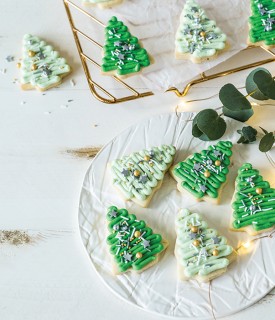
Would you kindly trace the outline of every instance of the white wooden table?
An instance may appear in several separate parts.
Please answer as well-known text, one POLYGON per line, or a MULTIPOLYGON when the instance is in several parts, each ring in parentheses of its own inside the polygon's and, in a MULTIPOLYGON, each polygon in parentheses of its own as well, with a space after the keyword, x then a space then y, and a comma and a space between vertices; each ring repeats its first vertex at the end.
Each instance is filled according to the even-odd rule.
MULTIPOLYGON (((0 229, 27 229, 39 238, 32 244, 21 246, 0 245, 0 319, 10 320, 19 319, 59 320, 86 319, 128 319, 132 316, 146 320, 157 319, 158 317, 124 303, 105 287, 94 271, 81 241, 78 229, 78 201, 84 175, 90 164, 91 160, 76 158, 65 151, 82 147, 103 145, 125 128, 152 115, 172 111, 180 101, 173 93, 160 94, 147 98, 118 105, 104 105, 93 98, 89 91, 73 40, 72 34, 66 19, 62 1, 50 0, 14 0, 0 2, 0 19, 1 23, 0 38, 0 135, 1 139, 0 156, 1 161, 0 174, 0 196, 1 210, 0 229), (22 92, 14 79, 20 77, 15 65, 20 56, 22 36, 26 33, 32 33, 48 40, 59 49, 73 66, 74 72, 59 88, 50 90, 44 95, 36 91, 22 92), (6 62, 7 55, 15 55, 15 62, 6 62), (74 79, 76 85, 72 87, 69 79, 74 79)), ((271 293, 254 306, 229 318, 231 320, 248 319, 274 319, 275 293, 271 293)), ((186 100, 195 99, 217 93, 222 84, 232 80, 237 86, 243 86, 246 72, 239 74, 192 89, 186 100)), ((256 114, 250 123, 261 125, 268 129, 274 129, 274 106, 256 107, 256 114)), ((217 99, 184 105, 184 110, 199 110, 205 107, 217 107, 217 99)), ((274 74, 275 66, 267 66, 274 74)), ((237 57, 234 61, 237 65, 241 58, 237 57)))

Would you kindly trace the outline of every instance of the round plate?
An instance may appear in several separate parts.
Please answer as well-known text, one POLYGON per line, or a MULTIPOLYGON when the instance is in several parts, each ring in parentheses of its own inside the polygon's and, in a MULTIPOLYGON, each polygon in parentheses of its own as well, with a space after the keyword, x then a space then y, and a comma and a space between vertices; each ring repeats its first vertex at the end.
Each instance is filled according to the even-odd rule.
MULTIPOLYGON (((162 187, 157 191, 148 207, 144 209, 133 203, 123 201, 112 186, 110 173, 107 164, 114 159, 138 150, 164 144, 173 144, 177 149, 175 163, 181 161, 191 154, 207 148, 211 143, 201 141, 192 137, 192 113, 158 115, 129 128, 107 144, 95 158, 86 174, 81 195, 79 213, 79 224, 83 242, 98 274, 108 287, 124 300, 149 311, 172 317, 180 317, 184 319, 205 319, 212 318, 211 307, 209 301, 209 284, 200 284, 194 280, 182 282, 177 279, 176 259, 173 254, 175 241, 174 223, 176 214, 180 208, 187 208, 201 214, 211 227, 215 228, 223 235, 227 237, 230 244, 235 248, 250 238, 246 233, 233 232, 228 230, 231 212, 230 204, 234 189, 234 181, 236 177, 238 168, 243 162, 250 162, 259 169, 264 178, 271 178, 272 166, 272 159, 269 154, 270 160, 264 153, 258 152, 258 144, 244 145, 237 145, 238 135, 235 131, 244 125, 232 119, 227 119, 227 130, 223 140, 230 140, 234 143, 233 152, 233 165, 228 176, 228 183, 225 187, 222 196, 222 204, 217 206, 203 202, 199 203, 193 199, 177 191, 175 180, 166 174, 162 187), (112 263, 106 242, 106 209, 112 205, 126 209, 133 213, 140 219, 145 220, 154 231, 162 234, 169 243, 167 250, 158 264, 140 274, 128 273, 117 276, 112 275, 111 270, 112 263)), ((240 253, 237 260, 229 266, 228 271, 220 277, 213 280, 211 284, 211 298, 215 317, 230 315, 255 303, 270 291, 275 286, 275 271, 274 238, 265 238, 254 242, 249 250, 240 253)), ((275 180, 269 182, 274 185, 275 180)))

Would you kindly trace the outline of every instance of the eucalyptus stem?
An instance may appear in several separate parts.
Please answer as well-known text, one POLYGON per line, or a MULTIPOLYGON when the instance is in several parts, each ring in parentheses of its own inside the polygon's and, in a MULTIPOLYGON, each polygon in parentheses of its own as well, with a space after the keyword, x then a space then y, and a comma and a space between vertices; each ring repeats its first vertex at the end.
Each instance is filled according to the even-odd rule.
POLYGON ((252 95, 258 91, 260 90, 256 89, 255 90, 245 96, 246 98, 252 95))

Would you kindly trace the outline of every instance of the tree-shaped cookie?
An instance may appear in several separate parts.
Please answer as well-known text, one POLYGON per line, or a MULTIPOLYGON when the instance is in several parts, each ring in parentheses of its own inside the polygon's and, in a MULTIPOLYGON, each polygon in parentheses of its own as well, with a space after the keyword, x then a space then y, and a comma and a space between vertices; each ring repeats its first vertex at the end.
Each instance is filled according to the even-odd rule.
POLYGON ((23 39, 23 59, 20 65, 21 71, 21 87, 23 90, 27 90, 35 88, 40 91, 44 91, 50 88, 57 86, 61 83, 63 77, 69 74, 71 70, 65 59, 59 56, 59 53, 44 41, 35 36, 29 35, 31 34, 26 34, 23 39))
POLYGON ((147 206, 156 190, 160 188, 166 172, 171 165, 176 151, 174 147, 170 145, 162 145, 162 146, 136 152, 115 160, 110 164, 113 178, 113 184, 125 200, 130 200, 138 204, 143 207, 147 206))
POLYGON ((177 186, 179 191, 183 192, 187 191, 199 201, 206 200, 218 205, 221 191, 226 182, 226 178, 229 171, 230 159, 232 155, 232 143, 229 141, 220 141, 215 145, 209 146, 208 150, 204 150, 199 153, 195 153, 183 161, 174 166, 170 169, 171 174, 178 183, 177 186))
POLYGON ((268 231, 275 226, 275 189, 270 187, 270 182, 264 181, 258 170, 253 168, 251 164, 245 163, 238 171, 238 175, 236 179, 235 193, 233 197, 232 207, 233 209, 233 218, 231 226, 231 230, 236 231, 245 231, 252 235, 255 235, 259 233, 268 231))
POLYGON ((225 49, 226 45, 226 35, 222 32, 220 28, 216 26, 216 22, 208 18, 202 8, 193 0, 187 0, 182 12, 180 19, 180 24, 176 34, 175 46, 176 44, 175 53, 176 59, 189 59, 195 63, 200 63, 215 58, 219 53, 225 49))
POLYGON ((251 9, 252 15, 249 19, 249 23, 250 27, 248 43, 253 45, 264 46, 268 48, 275 46, 275 2, 272 0, 251 0, 251 9))
POLYGON ((150 60, 146 50, 142 48, 139 42, 138 38, 131 35, 127 27, 120 21, 118 21, 116 17, 112 17, 109 21, 105 29, 105 44, 103 48, 103 52, 102 69, 103 74, 114 74, 118 76, 125 76, 139 72, 142 68, 150 65, 150 60))
POLYGON ((107 243, 110 247, 110 252, 114 259, 113 272, 115 274, 123 273, 129 270, 134 271, 139 273, 150 267, 158 262, 161 252, 165 250, 168 244, 165 240, 163 240, 160 234, 155 234, 151 228, 149 228, 143 220, 137 220, 136 216, 128 213, 127 209, 119 209, 112 205, 108 210, 107 216, 108 224, 108 229, 110 233, 107 238, 107 243))
POLYGON ((176 228, 177 238, 175 248, 175 255, 177 259, 179 279, 184 280, 195 279, 201 282, 207 282, 217 277, 226 272, 228 265, 236 258, 236 253, 231 246, 227 244, 227 239, 224 237, 218 234, 217 230, 209 228, 207 224, 198 213, 192 213, 187 210, 181 210, 176 219, 176 228))
POLYGON ((116 5, 121 3, 124 0, 83 0, 83 4, 86 5, 95 5, 102 9, 108 8, 116 5))

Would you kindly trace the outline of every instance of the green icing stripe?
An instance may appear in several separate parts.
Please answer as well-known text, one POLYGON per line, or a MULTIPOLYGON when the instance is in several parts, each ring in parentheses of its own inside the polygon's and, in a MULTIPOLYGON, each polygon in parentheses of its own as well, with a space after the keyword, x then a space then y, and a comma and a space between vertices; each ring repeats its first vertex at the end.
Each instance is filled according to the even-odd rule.
POLYGON ((226 36, 216 25, 215 21, 209 19, 206 15, 203 9, 193 0, 188 0, 185 5, 182 14, 181 13, 180 25, 177 31, 175 45, 176 43, 176 51, 183 53, 189 53, 198 58, 209 57, 215 55, 217 51, 223 50, 225 48, 226 36))
POLYGON ((132 36, 129 31, 127 27, 120 21, 118 21, 116 17, 112 17, 109 21, 107 26, 105 29, 105 44, 103 48, 104 56, 102 62, 102 71, 107 72, 116 70, 117 74, 121 75, 125 75, 133 73, 140 71, 142 67, 145 67, 150 65, 149 57, 146 50, 140 46, 137 38, 132 36))
POLYGON ((128 199, 136 198, 141 201, 145 200, 152 194, 153 190, 164 177, 164 174, 168 169, 172 163, 176 151, 174 147, 170 145, 163 145, 159 147, 154 147, 149 150, 142 150, 138 152, 135 152, 128 156, 124 156, 122 159, 117 159, 111 163, 111 167, 113 178, 113 183, 123 194, 128 199), (134 175, 135 171, 138 171, 138 176, 134 175))
POLYGON ((177 164, 173 171, 174 175, 182 180, 181 186, 197 198, 201 198, 207 195, 212 198, 217 198, 220 186, 226 181, 226 177, 229 171, 228 168, 232 154, 231 148, 233 144, 229 141, 220 141, 217 145, 208 147, 208 150, 204 150, 200 153, 196 153, 191 157, 184 161, 177 164), (210 173, 210 177, 206 178, 204 174, 207 169, 210 173), (214 165, 216 160, 221 161, 219 166, 214 165))
POLYGON ((34 87, 36 86, 42 89, 52 86, 60 82, 62 77, 70 72, 70 66, 67 64, 65 59, 59 56, 59 53, 56 51, 44 41, 35 36, 29 35, 31 34, 26 34, 23 39, 23 59, 21 65, 21 83, 26 84, 30 83, 34 87), (35 53, 35 56, 30 56, 29 53, 30 51, 35 53), (34 65, 37 70, 32 70, 34 65))
POLYGON ((232 204, 234 221, 233 222, 233 228, 238 229, 252 225, 255 231, 260 231, 271 227, 275 225, 275 189, 270 188, 270 184, 266 181, 264 181, 258 170, 253 168, 251 164, 245 163, 238 171, 238 175, 236 179, 236 190, 234 202, 232 204), (263 190, 261 194, 257 193, 259 189, 263 190))
POLYGON ((176 252, 178 263, 184 268, 184 272, 187 277, 192 277, 196 275, 204 276, 217 270, 222 269, 228 266, 229 261, 226 257, 233 252, 233 248, 227 244, 227 239, 224 237, 218 234, 217 230, 208 228, 207 224, 198 213, 191 213, 189 210, 181 210, 178 215, 176 221, 176 231, 177 235, 176 246, 176 252), (192 226, 198 226, 198 232, 195 233, 190 230, 192 226), (197 238, 200 242, 200 245, 196 247, 193 243, 197 238), (213 256, 213 250, 218 249, 218 256, 213 256))
POLYGON ((119 272, 124 272, 131 268, 135 270, 141 270, 156 259, 156 255, 165 249, 164 248, 161 235, 153 233, 152 229, 146 226, 145 222, 142 220, 137 220, 135 215, 131 214, 130 215, 126 209, 119 209, 112 205, 108 210, 107 219, 109 221, 108 228, 111 234, 107 238, 107 243, 110 247, 110 252, 114 257, 119 272), (141 253, 143 257, 137 258, 136 253, 141 253), (140 232, 139 237, 135 236, 136 231, 140 232))
POLYGON ((265 45, 270 46, 275 45, 275 3, 271 0, 251 0, 251 7, 252 15, 249 19, 250 29, 249 34, 249 38, 252 43, 264 41, 265 45))

